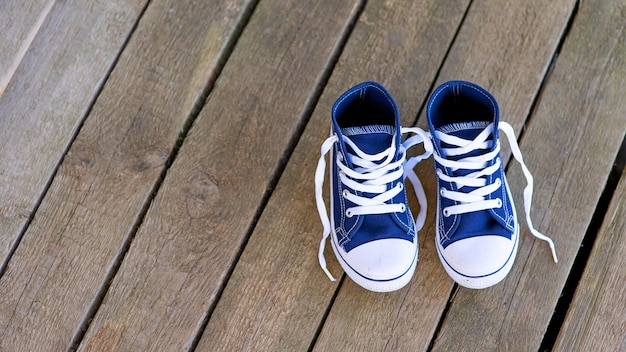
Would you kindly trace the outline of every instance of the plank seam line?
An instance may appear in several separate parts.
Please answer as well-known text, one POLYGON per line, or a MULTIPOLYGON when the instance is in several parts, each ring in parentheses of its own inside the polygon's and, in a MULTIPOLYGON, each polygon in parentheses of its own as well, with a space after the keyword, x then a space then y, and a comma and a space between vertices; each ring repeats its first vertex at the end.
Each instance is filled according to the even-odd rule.
MULTIPOLYGON (((535 114, 535 112, 539 105, 544 91, 549 81, 565 41, 570 32, 575 19, 578 13, 580 0, 575 2, 567 22, 555 49, 555 50, 547 67, 543 74, 542 80, 530 106, 529 111, 520 129, 517 139, 518 146, 522 143, 526 130, 535 114)), ((508 159, 504 168, 505 172, 507 173, 513 161, 511 152, 509 152, 508 159)), ((543 222, 543 217, 535 219, 536 223, 540 223, 543 222)))
POLYGON ((416 126, 422 113, 428 102, 429 98, 432 94, 435 88, 440 75, 454 44, 467 17, 469 11, 473 3, 473 0, 469 0, 468 4, 462 16, 458 26, 455 32, 443 57, 439 66, 436 71, 434 76, 428 89, 425 97, 422 101, 417 113, 413 121, 412 126, 416 126))
MULTIPOLYGON (((117 65, 122 54, 133 36, 151 1, 152 0, 147 0, 144 6, 141 10, 131 29, 122 44, 112 64, 107 71, 101 84, 98 88, 83 117, 71 140, 63 154, 63 156, 57 165, 45 188, 42 196, 37 203, 37 208, 38 208, 46 194, 67 154, 73 143, 76 139, 82 129, 86 120, 91 113, 111 74, 117 65)), ((76 337, 82 335, 80 334, 81 330, 85 325, 85 319, 80 324, 68 346, 67 351, 75 351, 72 347, 76 337)), ((36 211, 35 208, 31 215, 33 218, 36 211)), ((4 273, 4 267, 0 272, 0 276, 4 273)), ((33 219, 29 218, 27 227, 33 219)), ((91 304, 89 305, 88 312, 91 308, 91 304)))
MULTIPOLYGON (((468 3, 455 32, 453 35, 448 47, 434 76, 428 89, 425 97, 422 101, 421 105, 412 123, 413 126, 417 125, 418 121, 424 110, 428 101, 428 97, 431 95, 435 88, 438 80, 441 74, 442 70, 457 39, 461 29, 473 4, 473 0, 470 0, 468 3)), ((451 288, 448 299, 445 306, 440 315, 439 320, 434 330, 430 341, 425 351, 431 351, 440 333, 455 296, 458 290, 458 284, 454 283, 451 288)))
MULTIPOLYGON (((527 128, 535 114, 535 112, 539 105, 544 91, 549 81, 565 41, 571 30, 573 23, 578 12, 580 0, 575 2, 569 17, 558 43, 547 67, 543 74, 542 80, 530 106, 529 111, 520 129, 517 139, 518 146, 522 142, 527 128)), ((510 167, 514 159, 509 151, 507 163, 504 166, 505 173, 508 173, 510 167)), ((535 219, 536 223, 541 223, 544 219, 542 218, 535 219)))
POLYGON ((18 69, 21 62, 26 54, 37 34, 40 30, 43 24, 50 13, 55 3, 55 0, 49 0, 43 11, 38 18, 35 24, 28 33, 26 37, 26 41, 21 45, 9 69, 4 76, 0 76, 0 96, 3 94, 18 69))
POLYGON ((566 317, 567 313, 572 302, 579 283, 583 275, 597 237, 604 222, 605 217, 618 185, 620 179, 623 174, 626 160, 626 136, 624 136, 619 150, 603 191, 599 199, 591 219, 562 290, 547 328, 538 351, 552 351, 566 317))
MULTIPOLYGON (((322 78, 323 83, 319 88, 318 94, 312 99, 311 104, 307 105, 308 118, 306 122, 301 124, 298 130, 297 137, 292 140, 289 146, 288 152, 290 156, 295 149, 300 137, 304 132, 306 126, 313 113, 314 109, 317 104, 328 81, 347 44, 352 33, 367 6, 367 0, 364 0, 360 2, 354 17, 349 23, 333 53, 331 67, 327 71, 326 76, 322 78)), ((333 293, 314 333, 307 351, 312 351, 321 333, 327 319, 330 313, 342 286, 345 280, 346 274, 343 273, 333 293)), ((281 175, 286 165, 287 159, 280 173, 281 175)), ((279 181, 277 177, 276 183, 279 181)))
POLYGON ((428 352, 432 351, 446 319, 449 311, 450 310, 455 297, 459 289, 459 285, 455 282, 452 287, 449 297, 443 310, 440 316, 439 321, 436 327, 430 342, 426 350, 428 352))
MULTIPOLYGON (((530 106, 529 111, 520 129, 517 139, 518 145, 521 144, 527 128, 535 114, 535 112, 539 105, 544 91, 552 74, 565 41, 571 30, 574 21, 579 9, 579 3, 581 0, 575 2, 567 22, 563 31, 562 32, 554 52, 546 69, 543 74, 542 80, 530 106)), ((513 162, 512 154, 509 151, 507 163, 504 167, 505 173, 507 173, 513 162)), ((543 217, 535 219, 536 223, 541 223, 545 219, 543 217)))
POLYGON ((518 138, 518 143, 521 142, 526 128, 535 114, 534 113, 540 103, 543 92, 551 76, 564 44, 571 31, 574 22, 579 10, 580 0, 576 0, 564 29, 560 37, 550 62, 545 71, 541 82, 531 104, 528 115, 521 128, 518 138))
MULTIPOLYGON (((233 28, 232 35, 225 43, 214 68, 199 96, 194 103, 184 123, 171 151, 159 176, 153 185, 150 194, 142 206, 131 228, 127 237, 122 244, 117 254, 113 260, 99 288, 68 346, 67 351, 75 351, 80 345, 100 307, 131 246, 137 232, 141 226, 150 207, 165 180, 168 170, 173 164, 191 128, 207 101, 217 79, 220 75, 228 59, 231 55, 257 4, 259 0, 252 0, 247 4, 233 28)), ((148 1, 133 29, 133 33, 149 5, 151 0, 148 1)))
MULTIPOLYGON (((312 93, 305 103, 303 112, 294 129, 294 131, 268 183, 254 215, 230 266, 221 283, 216 289, 215 298, 208 307, 204 314, 195 334, 195 338, 186 346, 188 351, 193 351, 198 345, 216 307, 234 271, 236 264, 242 255, 249 240, 267 204, 285 169, 287 164, 297 145, 309 121, 325 87, 328 82, 333 71, 336 66, 350 36, 365 7, 367 0, 360 0, 352 16, 348 21, 342 32, 329 57, 326 65, 323 69, 314 86, 312 93)), ((313 345, 317 336, 318 335, 314 335, 313 345)), ((317 331, 321 331, 321 324, 317 331)))
MULTIPOLYGON (((20 232, 16 237, 14 242, 9 249, 4 261, 0 267, 0 278, 3 276, 24 235, 28 229, 59 170, 59 169, 71 147, 79 134, 86 120, 91 113, 111 74, 116 66, 130 39, 134 33, 138 23, 148 5, 146 4, 139 14, 137 19, 131 28, 126 38, 122 43, 111 64, 96 87, 96 91, 87 105, 87 109, 79 120, 76 128, 74 132, 71 136, 57 163, 53 169, 38 198, 34 203, 33 208, 20 232)), ((147 0, 148 4, 151 0, 147 0)))
MULTIPOLYGON (((556 46, 555 51, 545 72, 536 94, 531 104, 528 115, 522 127, 518 136, 518 143, 521 141, 526 127, 529 122, 531 117, 539 102, 542 93, 552 72, 559 54, 570 31, 578 10, 580 0, 578 0, 574 5, 569 17, 566 25, 556 46)), ((443 324, 452 305, 455 294, 459 286, 455 283, 451 292, 450 297, 443 311, 439 322, 436 328, 430 343, 426 351, 432 351, 435 343, 441 331, 443 324)), ((433 82, 429 90, 429 95, 432 94, 435 84, 447 57, 454 43, 454 39, 448 50, 433 82)), ((471 2, 454 37, 455 40, 471 6, 471 2)), ((416 124, 427 101, 424 101, 421 108, 415 119, 414 125, 416 124)), ((505 172, 508 171, 512 161, 510 157, 505 167, 505 172)))
POLYGON ((346 277, 346 273, 343 273, 338 281, 337 289, 333 293, 325 311, 319 324, 315 332, 312 340, 306 352, 312 352, 318 339, 321 334, 325 322, 330 314, 332 308, 340 292, 339 288, 342 287, 346 277))
MULTIPOLYGON (((577 0, 573 6, 566 24, 562 32, 551 59, 545 70, 541 81, 529 109, 528 114, 521 127, 517 139, 518 144, 520 144, 525 135, 527 128, 531 122, 540 103, 543 94, 553 72, 565 42, 570 33, 578 13, 581 0, 577 0)), ((558 323, 558 327, 554 326, 556 323, 557 310, 563 299, 563 293, 568 284, 570 277, 567 278, 564 288, 555 308, 555 310, 540 344, 539 351, 544 351, 549 343, 550 347, 547 350, 551 350, 556 340, 556 336, 563 322, 565 314, 571 298, 567 300, 566 307, 560 322, 558 323), (556 333, 552 332, 551 329, 556 329, 556 333)), ((509 156, 507 164, 504 166, 507 173, 514 159, 509 156)), ((597 214, 599 208, 597 208, 592 218, 592 224, 595 217, 602 214, 597 214)), ((611 196, 618 184, 616 183, 610 192, 611 196)), ((582 243, 585 243, 589 229, 588 230, 582 243)), ((537 219, 539 224, 544 219, 537 219)), ((600 202, 605 195, 603 191, 600 202)), ((575 267, 575 263, 572 269, 573 271, 575 267)), ((572 276, 572 271, 570 271, 570 276, 572 276)))

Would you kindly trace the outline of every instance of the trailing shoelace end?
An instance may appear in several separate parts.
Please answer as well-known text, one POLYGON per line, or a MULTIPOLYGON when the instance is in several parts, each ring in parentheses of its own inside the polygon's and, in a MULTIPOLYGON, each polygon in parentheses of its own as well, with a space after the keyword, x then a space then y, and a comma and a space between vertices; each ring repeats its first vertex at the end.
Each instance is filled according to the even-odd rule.
POLYGON ((530 230, 533 236, 543 241, 547 242, 550 248, 554 262, 554 263, 558 263, 558 259, 555 247, 553 240, 549 237, 536 230, 533 226, 528 217, 527 218, 527 223, 530 230))
POLYGON ((320 249, 318 255, 318 259, 321 267, 324 272, 327 276, 332 282, 336 282, 337 281, 332 275, 328 269, 326 263, 324 255, 324 243, 326 239, 324 239, 326 238, 322 239, 322 243, 320 245, 320 249))
POLYGON ((558 263, 558 260, 556 251, 555 246, 553 242, 549 237, 547 240, 547 241, 550 247, 552 253, 553 259, 555 263, 558 263))
POLYGON ((553 240, 549 237, 541 233, 535 229, 527 217, 527 223, 532 235, 541 240, 547 242, 550 248, 554 262, 558 264, 558 259, 555 247, 553 240))

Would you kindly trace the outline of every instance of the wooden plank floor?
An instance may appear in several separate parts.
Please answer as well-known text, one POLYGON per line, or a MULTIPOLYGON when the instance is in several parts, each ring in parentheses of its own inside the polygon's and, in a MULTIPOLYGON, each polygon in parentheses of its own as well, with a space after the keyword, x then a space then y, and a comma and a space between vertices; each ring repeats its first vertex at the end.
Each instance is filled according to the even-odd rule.
MULTIPOLYGON (((0 351, 427 351, 626 351, 624 246, 626 207, 626 99, 626 6, 622 0, 365 1, 217 0, 186 2, 172 0, 24 1, 6 0, 0 8, 0 126, 0 351), (367 292, 344 276, 330 249, 326 254, 330 271, 341 280, 330 282, 318 265, 317 252, 322 230, 315 205, 313 179, 321 144, 328 134, 332 102, 349 87, 364 80, 376 80, 388 87, 399 105, 403 126, 426 126, 423 107, 435 85, 450 79, 468 79, 484 86, 498 98, 503 118, 515 127, 526 163, 534 174, 533 225, 554 239, 560 262, 554 264, 547 245, 531 236, 522 219, 520 249, 512 271, 502 283, 485 290, 460 289, 443 271, 434 247, 434 212, 437 190, 431 159, 416 167, 429 199, 428 220, 419 235, 420 255, 415 277, 403 290, 384 294, 367 292)), ((519 167, 512 161, 506 171, 519 210, 525 181, 519 167)))

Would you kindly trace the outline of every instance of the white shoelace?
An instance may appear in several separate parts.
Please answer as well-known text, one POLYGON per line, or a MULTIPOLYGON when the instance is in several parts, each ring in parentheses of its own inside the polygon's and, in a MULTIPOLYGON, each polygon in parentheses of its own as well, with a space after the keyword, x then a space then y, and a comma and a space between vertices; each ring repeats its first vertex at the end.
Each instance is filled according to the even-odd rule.
MULTIPOLYGON (((454 191, 442 188, 439 193, 443 197, 461 202, 461 204, 443 208, 443 215, 447 216, 494 208, 502 206, 502 199, 487 199, 486 196, 492 193, 500 187, 502 181, 498 178, 491 184, 487 184, 487 176, 491 175, 500 167, 501 161, 499 157, 492 166, 486 166, 500 151, 499 140, 493 151, 481 155, 467 157, 457 160, 449 160, 437 155, 433 154, 436 161, 440 164, 453 170, 463 169, 476 171, 463 176, 457 176, 453 177, 445 175, 441 170, 437 170, 438 177, 447 182, 455 183, 459 191, 454 191), (469 192, 462 192, 462 187, 474 187, 475 189, 469 192)), ((527 181, 527 185, 524 190, 524 208, 528 227, 533 235, 549 244, 555 264, 558 260, 554 244, 550 238, 536 230, 533 225, 530 216, 533 188, 533 177, 524 162, 519 148, 513 128, 506 122, 499 122, 499 129, 506 135, 514 157, 521 166, 524 175, 527 181)), ((457 146, 450 148, 442 148, 446 156, 456 156, 465 154, 477 149, 489 149, 494 141, 489 141, 488 137, 494 132, 495 125, 493 123, 486 127, 473 141, 449 135, 439 131, 435 132, 440 140, 450 145, 457 146)))
MULTIPOLYGON (((387 189, 388 184, 396 182, 402 177, 408 177, 411 182, 420 205, 420 212, 416 219, 416 232, 423 227, 425 221, 427 204, 423 188, 413 169, 418 162, 429 157, 433 150, 429 135, 419 128, 401 128, 402 133, 415 133, 400 146, 402 157, 396 161, 392 162, 396 154, 395 145, 395 133, 392 139, 391 147, 375 155, 370 155, 361 151, 347 136, 344 140, 356 154, 347 154, 345 158, 349 158, 354 166, 354 170, 344 164, 344 158, 341 154, 336 155, 336 161, 340 170, 339 177, 340 181, 349 188, 364 193, 377 194, 371 198, 360 196, 345 190, 342 196, 357 206, 346 209, 346 216, 351 217, 355 215, 380 214, 405 211, 405 204, 388 204, 387 202, 403 190, 403 182, 398 182, 394 187, 387 189), (419 143, 424 143, 425 154, 410 158, 405 164, 405 153, 407 149, 419 143)), ((329 218, 322 194, 325 169, 325 156, 332 147, 338 140, 338 136, 335 134, 325 140, 321 148, 321 154, 315 174, 315 184, 317 208, 323 227, 323 233, 318 254, 319 264, 330 280, 336 281, 327 268, 324 256, 325 243, 331 231, 329 218)))

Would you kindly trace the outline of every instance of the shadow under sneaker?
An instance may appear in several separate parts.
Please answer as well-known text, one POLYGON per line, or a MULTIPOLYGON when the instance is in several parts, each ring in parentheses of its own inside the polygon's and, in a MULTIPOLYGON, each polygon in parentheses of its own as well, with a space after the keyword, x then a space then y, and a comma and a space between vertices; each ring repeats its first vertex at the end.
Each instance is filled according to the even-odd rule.
POLYGON ((436 247, 443 266, 452 279, 462 286, 477 289, 489 287, 501 281, 509 272, 515 259, 519 242, 519 228, 515 208, 503 168, 500 151, 499 130, 505 133, 515 159, 520 163, 528 184, 524 191, 525 212, 528 226, 534 236, 549 243, 555 263, 557 259, 552 240, 535 230, 530 219, 530 207, 533 189, 533 179, 523 161, 513 129, 509 124, 499 121, 499 109, 495 98, 483 88, 473 83, 461 81, 450 81, 439 86, 433 93, 427 105, 427 117, 434 150, 433 154, 438 182, 438 191, 436 218, 436 247))
POLYGON ((319 252, 320 265, 331 280, 335 280, 326 267, 324 256, 325 241, 330 236, 333 250, 341 266, 351 279, 366 289, 379 292, 398 290, 409 282, 415 270, 418 254, 417 232, 423 227, 426 211, 426 199, 422 186, 412 169, 419 161, 429 156, 432 151, 427 133, 417 128, 400 129, 398 109, 389 92, 380 84, 373 82, 364 82, 350 89, 339 98, 333 106, 330 136, 322 145, 320 158, 315 176, 317 206, 324 230, 319 252), (415 222, 409 209, 404 183, 405 176, 410 179, 420 204, 420 214, 415 222), (330 220, 327 213, 322 194, 325 169, 325 155, 330 151, 330 220), (406 160, 405 150, 413 145, 424 142, 425 154, 406 160), (402 142, 402 133, 413 133, 413 136, 402 142))

